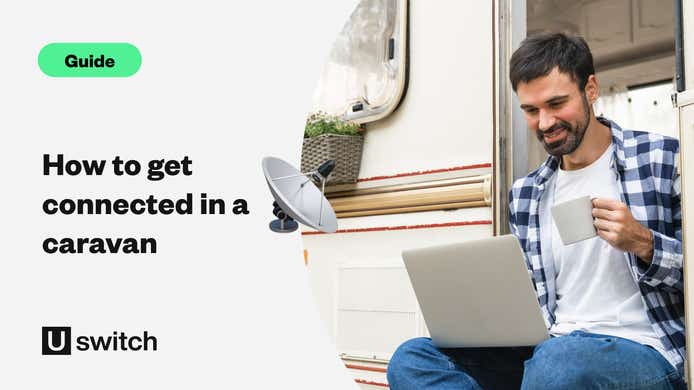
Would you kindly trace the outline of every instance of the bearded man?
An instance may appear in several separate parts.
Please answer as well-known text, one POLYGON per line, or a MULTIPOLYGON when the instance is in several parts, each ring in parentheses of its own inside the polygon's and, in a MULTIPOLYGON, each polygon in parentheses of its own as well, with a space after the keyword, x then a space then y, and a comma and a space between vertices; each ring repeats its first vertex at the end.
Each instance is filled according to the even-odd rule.
POLYGON ((647 132, 624 130, 611 120, 595 116, 591 105, 598 99, 598 86, 591 53, 584 39, 546 32, 527 38, 511 57, 510 80, 518 96, 529 129, 543 145, 549 156, 540 167, 514 183, 510 196, 510 228, 521 244, 551 338, 534 347, 480 348, 436 348, 428 337, 409 340, 398 348, 389 363, 388 376, 391 389, 483 389, 502 388, 545 389, 684 389, 685 332, 681 234, 681 214, 677 140, 647 132), (598 236, 564 246, 549 210, 553 205, 586 195, 592 198, 594 223, 598 236))

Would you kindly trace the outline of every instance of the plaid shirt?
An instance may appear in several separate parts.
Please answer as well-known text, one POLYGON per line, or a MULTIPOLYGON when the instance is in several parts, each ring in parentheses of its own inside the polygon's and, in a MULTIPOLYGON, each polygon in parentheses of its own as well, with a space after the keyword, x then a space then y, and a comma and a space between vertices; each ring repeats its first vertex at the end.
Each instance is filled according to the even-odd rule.
MULTIPOLYGON (((639 288, 652 326, 667 352, 666 358, 684 376, 685 338, 684 299, 680 190, 678 167, 679 142, 675 139, 651 133, 623 130, 615 123, 603 118, 597 119, 611 128, 615 151, 613 166, 621 182, 620 191, 622 202, 626 203, 635 219, 650 229, 653 235, 653 257, 650 265, 630 253, 625 253, 631 269, 631 273, 639 288)), ((550 206, 544 191, 551 190, 555 172, 559 165, 559 158, 550 156, 539 168, 514 182, 510 195, 510 231, 518 238, 526 256, 526 264, 533 281, 540 305, 548 328, 555 322, 556 295, 554 265, 552 256, 550 226, 544 226, 541 221, 547 224, 550 206)))

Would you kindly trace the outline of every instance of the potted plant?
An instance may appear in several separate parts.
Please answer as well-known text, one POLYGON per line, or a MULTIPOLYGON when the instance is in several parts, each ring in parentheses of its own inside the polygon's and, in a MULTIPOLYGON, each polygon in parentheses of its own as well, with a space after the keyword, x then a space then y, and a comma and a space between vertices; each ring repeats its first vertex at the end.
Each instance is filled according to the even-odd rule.
POLYGON ((357 181, 361 160, 363 142, 362 129, 359 124, 351 121, 346 121, 336 116, 319 111, 310 115, 307 119, 306 123, 302 150, 301 167, 302 172, 314 171, 321 164, 327 160, 336 160, 336 165, 326 184, 336 184, 353 183, 357 181))

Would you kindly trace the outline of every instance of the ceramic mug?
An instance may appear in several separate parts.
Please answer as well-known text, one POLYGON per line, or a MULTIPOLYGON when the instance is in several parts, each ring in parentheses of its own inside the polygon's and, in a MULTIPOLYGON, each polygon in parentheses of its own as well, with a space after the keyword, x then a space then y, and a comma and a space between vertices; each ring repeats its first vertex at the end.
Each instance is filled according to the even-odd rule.
POLYGON ((572 244, 593 237, 597 235, 592 214, 592 198, 589 196, 584 196, 554 205, 551 209, 553 219, 564 245, 572 244))

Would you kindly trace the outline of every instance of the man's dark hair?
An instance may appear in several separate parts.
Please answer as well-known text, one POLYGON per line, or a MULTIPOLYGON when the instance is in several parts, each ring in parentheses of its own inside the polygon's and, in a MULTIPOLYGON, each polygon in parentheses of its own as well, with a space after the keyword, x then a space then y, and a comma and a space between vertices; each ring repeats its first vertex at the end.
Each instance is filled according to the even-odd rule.
POLYGON ((561 73, 568 74, 578 84, 579 90, 583 91, 589 76, 595 73, 592 55, 588 46, 583 38, 576 36, 570 36, 560 33, 540 33, 526 38, 512 56, 510 62, 510 81, 515 92, 520 82, 529 82, 539 77, 546 76, 557 66, 561 73))

